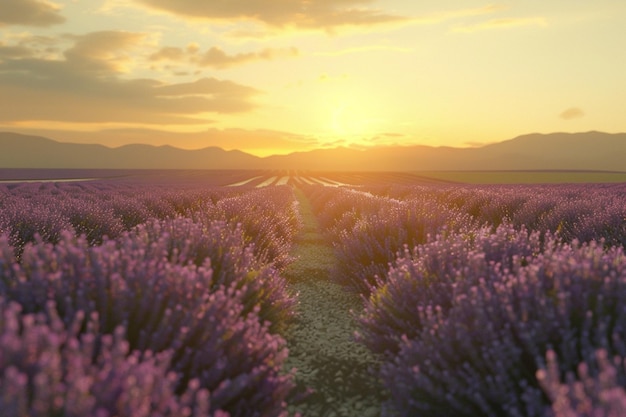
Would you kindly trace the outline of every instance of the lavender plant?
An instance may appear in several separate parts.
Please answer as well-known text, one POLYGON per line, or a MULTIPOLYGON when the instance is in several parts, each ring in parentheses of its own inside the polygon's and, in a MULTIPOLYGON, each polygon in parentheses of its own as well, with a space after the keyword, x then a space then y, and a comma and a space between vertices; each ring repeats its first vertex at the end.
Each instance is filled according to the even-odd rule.
POLYGON ((133 252, 138 248, 148 248, 145 257, 166 257, 169 262, 185 265, 190 264, 211 269, 211 283, 205 290, 210 291, 220 286, 243 289, 242 302, 245 306, 244 314, 248 314, 258 305, 261 321, 269 321, 272 333, 283 329, 293 319, 297 297, 289 292, 286 281, 272 264, 264 264, 254 254, 253 245, 246 245, 241 224, 232 227, 221 220, 203 224, 194 222, 186 217, 163 221, 153 220, 139 226, 118 241, 119 247, 126 252, 133 252))
POLYGON ((466 292, 473 286, 493 274, 493 267, 500 273, 518 270, 542 252, 541 235, 537 232, 530 233, 524 229, 518 231, 508 224, 503 224, 492 231, 491 227, 464 230, 457 233, 439 235, 430 242, 416 246, 412 251, 406 246, 383 279, 379 277, 370 297, 365 299, 364 308, 359 319, 361 325, 356 337, 376 353, 397 354, 403 337, 413 338, 424 330, 421 319, 427 311, 436 309, 437 313, 445 317, 453 306, 455 297, 466 292))
POLYGON ((79 312, 97 313, 100 319, 100 333, 109 335, 121 324, 127 329, 126 335, 130 348, 146 352, 172 352, 171 368, 179 377, 177 392, 184 390, 194 379, 211 392, 211 410, 224 409, 234 416, 246 416, 253 409, 264 415, 279 415, 285 411, 285 400, 293 388, 292 375, 282 373, 282 365, 287 355, 284 339, 269 332, 269 322, 262 323, 258 315, 260 310, 257 305, 246 314, 245 296, 252 297, 247 285, 216 286, 209 265, 180 264, 168 262, 166 248, 157 242, 148 242, 144 245, 129 236, 120 242, 106 241, 101 246, 90 246, 84 237, 75 237, 67 232, 56 246, 42 242, 26 246, 20 263, 16 262, 6 244, 6 237, 0 241, 4 258, 0 263, 1 284, 0 291, 9 299, 18 301, 27 313, 42 312, 50 299, 55 301, 57 311, 64 323, 71 323, 79 312))
POLYGON ((247 243, 254 243, 254 253, 262 262, 271 263, 278 269, 282 269, 292 260, 289 255, 292 243, 300 226, 300 220, 293 191, 287 186, 278 186, 250 190, 244 194, 219 200, 212 209, 195 213, 192 217, 195 221, 204 222, 216 220, 223 220, 233 224, 240 223, 247 243))
POLYGON ((60 238, 62 230, 72 230, 72 226, 69 220, 62 214, 44 205, 30 205, 26 200, 15 198, 5 200, 0 208, 0 234, 5 234, 9 236, 10 243, 19 254, 22 251, 26 243, 34 241, 37 234, 49 242, 57 242, 60 238))
POLYGON ((336 196, 336 199, 328 199, 325 207, 318 207, 322 217, 339 219, 326 230, 333 244, 338 261, 338 268, 333 274, 335 279, 342 284, 360 293, 369 294, 372 289, 385 279, 389 265, 395 258, 398 251, 406 244, 413 246, 427 241, 429 235, 434 234, 443 229, 453 230, 470 221, 468 217, 434 202, 414 200, 404 201, 375 196, 363 192, 345 189, 332 189, 323 192, 336 196), (341 216, 337 210, 344 210, 348 204, 352 204, 352 208, 341 216))
MULTIPOLYGON (((543 416, 549 403, 534 375, 544 362, 544 352, 553 349, 561 359, 561 369, 573 371, 580 362, 592 356, 597 349, 605 349, 609 355, 625 356, 626 346, 623 337, 626 320, 626 258, 622 248, 612 248, 606 252, 600 243, 580 244, 576 242, 566 244, 552 239, 544 247, 542 253, 513 268, 499 262, 487 262, 475 277, 471 275, 473 268, 460 268, 450 305, 431 303, 414 308, 411 304, 412 294, 395 292, 395 305, 406 306, 407 315, 399 325, 403 330, 415 316, 418 328, 411 334, 401 334, 377 340, 387 327, 390 333, 396 332, 397 322, 392 322, 403 313, 371 315, 373 321, 382 318, 369 334, 375 339, 367 343, 393 353, 396 344, 397 354, 388 354, 381 368, 380 376, 391 392, 393 406, 400 415, 505 416, 543 416)), ((419 274, 413 278, 419 281, 424 276, 419 274)), ((410 273, 405 275, 406 280, 411 280, 410 273)))
POLYGON ((550 417, 618 417, 626 415, 626 361, 621 357, 609 357, 604 349, 596 350, 595 356, 580 363, 577 368, 577 373, 567 372, 563 382, 557 357, 554 351, 549 350, 546 355, 546 366, 537 371, 537 379, 552 403, 551 409, 546 411, 546 415, 550 417))
POLYGON ((47 314, 23 314, 20 305, 0 298, 0 407, 4 417, 46 417, 50 416, 85 417, 91 416, 112 417, 197 417, 204 416, 225 417, 229 415, 221 410, 211 411, 209 391, 200 388, 196 381, 191 383, 182 395, 176 395, 175 390, 178 377, 169 368, 170 353, 166 352, 161 354, 130 352, 128 343, 124 339, 124 327, 118 327, 113 334, 103 335, 97 332, 97 318, 87 319, 87 331, 80 335, 76 332, 83 324, 84 314, 78 314, 69 326, 65 326, 56 314, 54 303, 50 302, 46 308, 47 314))

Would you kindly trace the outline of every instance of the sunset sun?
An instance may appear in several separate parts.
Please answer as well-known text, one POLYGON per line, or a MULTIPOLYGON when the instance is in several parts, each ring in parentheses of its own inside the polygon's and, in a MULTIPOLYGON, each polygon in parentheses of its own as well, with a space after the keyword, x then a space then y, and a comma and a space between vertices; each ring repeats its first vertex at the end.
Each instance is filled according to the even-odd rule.
POLYGON ((354 104, 343 104, 333 110, 332 115, 332 131, 338 138, 343 139, 351 143, 357 142, 367 136, 375 134, 375 125, 377 122, 373 116, 368 114, 361 108, 354 104))

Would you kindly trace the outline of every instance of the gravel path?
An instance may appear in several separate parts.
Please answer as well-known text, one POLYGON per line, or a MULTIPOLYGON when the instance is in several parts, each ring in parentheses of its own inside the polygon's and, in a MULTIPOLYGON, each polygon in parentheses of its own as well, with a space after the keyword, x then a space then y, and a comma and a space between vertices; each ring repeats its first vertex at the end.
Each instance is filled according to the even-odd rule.
POLYGON ((286 369, 297 368, 296 379, 299 388, 309 387, 314 391, 302 403, 292 406, 290 410, 300 412, 303 417, 372 417, 380 415, 382 401, 381 388, 368 370, 375 365, 375 359, 367 349, 352 340, 356 325, 349 310, 359 311, 362 303, 358 296, 347 292, 340 286, 330 281, 329 275, 335 261, 332 247, 324 241, 308 200, 301 191, 296 189, 303 220, 303 228, 296 242, 293 255, 297 258, 284 273, 294 290, 298 292, 300 301, 297 320, 289 329, 286 335, 289 351, 286 369))

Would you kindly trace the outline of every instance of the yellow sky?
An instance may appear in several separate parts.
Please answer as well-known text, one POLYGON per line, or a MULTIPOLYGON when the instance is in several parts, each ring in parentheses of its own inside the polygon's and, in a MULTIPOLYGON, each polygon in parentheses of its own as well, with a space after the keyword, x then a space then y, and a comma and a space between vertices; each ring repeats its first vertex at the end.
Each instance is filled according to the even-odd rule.
POLYGON ((44 135, 62 141, 119 146, 128 143, 167 144, 183 148, 218 146, 263 155, 334 146, 360 147, 399 144, 420 144, 438 146, 468 146, 504 140, 528 132, 626 131, 626 24, 626 3, 622 0, 513 0, 505 2, 446 0, 423 2, 411 0, 0 0, 0 130, 44 135))

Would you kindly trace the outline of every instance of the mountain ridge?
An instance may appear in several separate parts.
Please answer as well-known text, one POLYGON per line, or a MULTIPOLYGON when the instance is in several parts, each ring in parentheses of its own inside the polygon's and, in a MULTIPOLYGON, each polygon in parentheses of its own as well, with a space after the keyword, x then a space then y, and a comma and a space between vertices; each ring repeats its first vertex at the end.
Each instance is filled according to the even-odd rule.
POLYGON ((108 169, 271 169, 379 171, 488 170, 559 170, 626 171, 626 133, 608 133, 592 131, 575 133, 556 132, 547 134, 533 133, 518 136, 504 141, 471 148, 419 145, 378 147, 361 150, 346 148, 319 149, 294 152, 290 154, 258 157, 239 150, 227 150, 214 146, 193 150, 187 150, 168 145, 129 144, 113 148, 98 144, 81 144, 62 142, 40 136, 33 136, 10 132, 0 132, 0 168, 77 168, 108 169))

